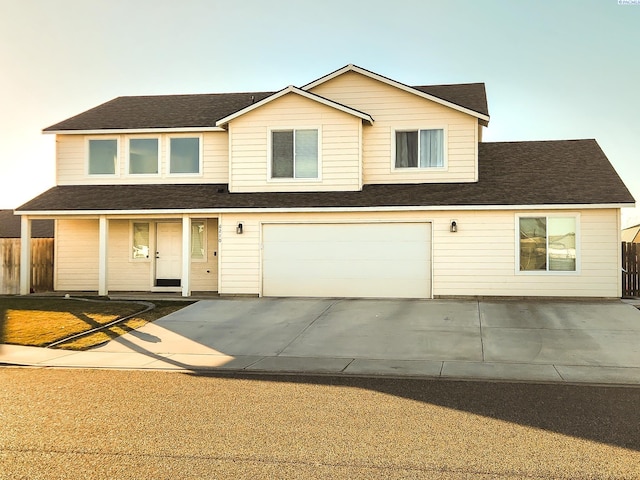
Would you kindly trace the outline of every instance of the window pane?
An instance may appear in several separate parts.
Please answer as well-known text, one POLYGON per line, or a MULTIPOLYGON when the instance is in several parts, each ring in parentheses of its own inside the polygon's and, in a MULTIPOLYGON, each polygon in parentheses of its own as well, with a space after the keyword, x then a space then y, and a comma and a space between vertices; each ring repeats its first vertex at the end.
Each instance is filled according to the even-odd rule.
POLYGON ((399 168, 418 167, 418 131, 405 132, 396 132, 396 154, 395 167, 399 168))
POLYGON ((205 259, 205 225, 204 221, 192 221, 191 228, 191 259, 205 259))
POLYGON ((200 153, 200 138, 170 138, 170 173, 199 173, 200 163, 199 159, 200 153))
POLYGON ((318 130, 295 130, 295 174, 296 178, 318 178, 318 130))
POLYGON ((109 139, 107 140, 89 140, 89 174, 115 174, 115 168, 117 156, 117 139, 109 139))
POLYGON ((129 146, 129 174, 158 174, 158 139, 130 139, 129 146))
POLYGON ((520 232, 520 271, 546 270, 546 263, 547 255, 546 248, 547 226, 545 217, 537 218, 520 218, 519 222, 520 232))
POLYGON ((576 271, 576 220, 572 217, 563 218, 557 217, 552 217, 548 219, 548 232, 549 244, 548 248, 549 262, 549 271, 576 271))
POLYGON ((420 167, 444 167, 444 131, 440 129, 438 130, 420 130, 420 167))
POLYGON ((134 259, 139 258, 149 258, 149 223, 133 223, 133 253, 132 255, 134 259))
POLYGON ((293 131, 272 131, 272 178, 293 178, 293 131))

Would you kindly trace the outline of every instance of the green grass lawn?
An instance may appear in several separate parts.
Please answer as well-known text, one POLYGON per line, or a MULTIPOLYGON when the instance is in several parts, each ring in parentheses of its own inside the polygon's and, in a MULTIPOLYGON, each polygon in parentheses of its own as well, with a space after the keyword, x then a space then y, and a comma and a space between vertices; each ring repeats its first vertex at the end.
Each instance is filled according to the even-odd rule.
MULTIPOLYGON (((147 305, 108 300, 93 302, 55 297, 21 297, 8 296, 0 298, 0 343, 19 345, 44 347, 69 336, 87 331, 128 315, 139 313, 146 309, 147 305)), ((122 323, 59 345, 57 348, 73 350, 85 350, 103 343, 193 303, 182 301, 154 301, 156 308, 144 313, 136 315, 122 323)))

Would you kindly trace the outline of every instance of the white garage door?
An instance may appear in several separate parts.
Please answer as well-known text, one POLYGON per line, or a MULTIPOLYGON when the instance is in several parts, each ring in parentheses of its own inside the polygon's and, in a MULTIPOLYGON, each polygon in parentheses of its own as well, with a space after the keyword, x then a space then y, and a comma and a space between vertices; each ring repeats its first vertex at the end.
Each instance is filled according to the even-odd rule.
POLYGON ((427 223, 369 223, 365 224, 267 224, 263 226, 263 296, 357 297, 428 298, 431 292, 430 283, 431 268, 430 257, 431 225, 427 223))

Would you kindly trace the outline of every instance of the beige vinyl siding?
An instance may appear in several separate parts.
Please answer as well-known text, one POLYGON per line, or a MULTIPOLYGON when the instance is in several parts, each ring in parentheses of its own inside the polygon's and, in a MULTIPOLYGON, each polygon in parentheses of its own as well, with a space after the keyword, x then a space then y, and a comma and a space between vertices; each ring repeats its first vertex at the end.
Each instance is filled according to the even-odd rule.
POLYGON ((361 190, 360 177, 360 161, 361 157, 360 138, 361 119, 306 98, 291 93, 231 121, 229 125, 231 151, 230 192, 304 191, 361 190), (298 129, 301 128, 318 128, 320 143, 318 155, 321 169, 319 180, 282 179, 272 180, 268 177, 268 164, 271 158, 268 150, 270 129, 298 129))
MULTIPOLYGON (((552 296, 575 297, 617 297, 620 280, 618 263, 619 249, 617 238, 617 209, 599 210, 566 211, 567 216, 578 213, 579 263, 579 272, 551 272, 533 273, 516 271, 519 248, 517 241, 517 222, 516 211, 453 213, 451 218, 456 218, 459 228, 457 233, 451 235, 446 224, 434 229, 434 295, 440 296, 476 295, 481 296, 552 296)), ((561 210, 547 211, 527 211, 526 214, 547 215, 563 214, 561 210)))
POLYGON ((478 122, 476 118, 364 76, 354 72, 348 72, 313 88, 312 92, 369 114, 373 117, 375 124, 363 126, 363 184, 390 183, 465 182, 477 181, 477 158, 478 122), (440 170, 393 169, 393 160, 395 153, 393 148, 395 129, 427 129, 430 128, 444 128, 447 141, 447 169, 440 170))
MULTIPOLYGON (((483 296, 615 297, 619 297, 619 248, 617 230, 619 209, 596 209, 591 210, 566 210, 567 214, 579 214, 579 254, 580 268, 578 272, 529 274, 516 271, 517 260, 516 215, 519 211, 393 212, 302 213, 262 214, 224 214, 221 220, 222 226, 219 293, 224 294, 261 294, 261 244, 260 231, 262 222, 353 222, 408 221, 431 222, 433 234, 432 253, 432 285, 434 297, 483 296), (457 220, 458 232, 453 234, 449 231, 451 219, 457 220), (234 232, 238 221, 243 223, 245 233, 238 235, 234 232)), ((563 213, 562 210, 527 212, 542 215, 563 213)))
POLYGON ((260 271, 261 267, 260 240, 260 216, 252 214, 242 215, 225 214, 220 217, 219 262, 219 282, 218 293, 223 294, 260 294, 260 271), (243 234, 236 234, 236 228, 238 223, 243 223, 243 234))
POLYGON ((108 265, 107 269, 108 275, 108 289, 115 291, 149 291, 152 263, 153 259, 132 259, 132 251, 131 222, 128 220, 109 220, 108 253, 108 265))
MULTIPOLYGON (((213 292, 218 290, 218 228, 216 219, 205 219, 206 223, 207 256, 206 261, 191 261, 191 290, 196 291, 213 292)), ((202 220, 194 218, 194 221, 202 220)))
POLYGON ((119 149, 118 166, 116 175, 108 176, 92 176, 87 174, 87 138, 100 138, 100 135, 57 135, 56 142, 57 185, 135 184, 156 183, 228 183, 228 136, 227 132, 192 133, 192 136, 202 136, 202 175, 169 175, 168 141, 170 137, 190 136, 190 133, 162 134, 140 134, 104 135, 104 138, 119 138, 119 149), (160 175, 128 175, 127 170, 127 143, 129 138, 156 138, 160 139, 159 147, 160 153, 160 175))
POLYGON ((92 291, 98 289, 98 220, 79 220, 59 219, 56 223, 55 260, 55 266, 54 289, 64 291, 92 291))

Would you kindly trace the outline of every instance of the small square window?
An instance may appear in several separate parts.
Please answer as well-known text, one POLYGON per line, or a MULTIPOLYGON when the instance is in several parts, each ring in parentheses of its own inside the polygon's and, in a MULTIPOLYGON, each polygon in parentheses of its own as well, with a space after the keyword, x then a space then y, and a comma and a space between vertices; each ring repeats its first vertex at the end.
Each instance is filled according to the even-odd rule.
POLYGON ((169 170, 171 174, 196 174, 200 173, 200 138, 196 137, 178 137, 176 138, 170 138, 170 165, 169 170))
POLYGON ((118 143, 117 139, 90 139, 88 142, 88 173, 91 175, 114 175, 116 171, 118 152, 118 143))
POLYGON ((301 129, 299 130, 292 130, 272 131, 271 172, 271 178, 295 178, 300 179, 305 178, 314 179, 318 178, 319 169, 318 164, 318 139, 319 137, 317 129, 301 129))
POLYGON ((158 139, 154 138, 149 139, 135 138, 129 139, 129 174, 158 174, 158 160, 159 156, 158 139))

